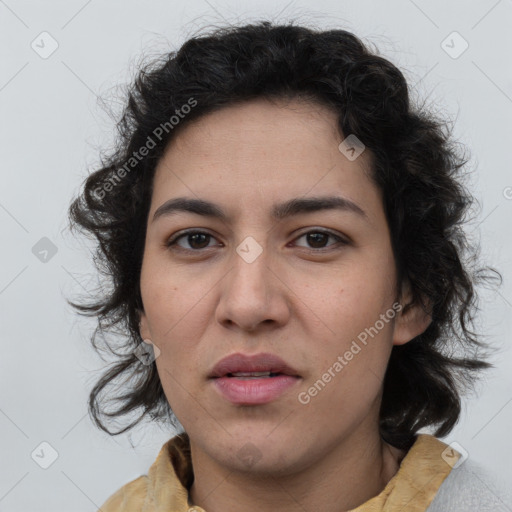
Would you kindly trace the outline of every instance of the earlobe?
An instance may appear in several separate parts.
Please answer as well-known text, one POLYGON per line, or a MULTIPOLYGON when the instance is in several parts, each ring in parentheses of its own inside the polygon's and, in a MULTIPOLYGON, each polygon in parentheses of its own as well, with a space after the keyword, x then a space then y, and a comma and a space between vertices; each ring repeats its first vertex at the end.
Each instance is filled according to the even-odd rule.
MULTIPOLYGON (((393 345, 403 345, 424 332, 432 322, 432 318, 431 313, 427 312, 420 303, 411 303, 410 286, 407 284, 404 291, 402 304, 406 304, 398 314, 396 318, 393 339, 393 345)), ((430 312, 432 308, 428 308, 430 312)))

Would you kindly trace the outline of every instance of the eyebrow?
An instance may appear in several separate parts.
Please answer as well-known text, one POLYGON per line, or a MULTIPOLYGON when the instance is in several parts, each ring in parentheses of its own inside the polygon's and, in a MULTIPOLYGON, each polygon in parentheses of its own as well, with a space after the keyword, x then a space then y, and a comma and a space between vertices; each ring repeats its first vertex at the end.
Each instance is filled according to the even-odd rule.
MULTIPOLYGON (((350 200, 339 196, 328 196, 325 197, 295 198, 285 202, 274 205, 271 212, 272 219, 280 220, 301 214, 310 213, 325 210, 340 210, 354 213, 368 221, 367 215, 362 208, 350 200)), ((156 210, 153 216, 153 222, 159 218, 165 216, 169 216, 179 212, 185 212, 218 219, 227 222, 229 218, 219 205, 205 200, 183 197, 178 197, 167 201, 156 210)))

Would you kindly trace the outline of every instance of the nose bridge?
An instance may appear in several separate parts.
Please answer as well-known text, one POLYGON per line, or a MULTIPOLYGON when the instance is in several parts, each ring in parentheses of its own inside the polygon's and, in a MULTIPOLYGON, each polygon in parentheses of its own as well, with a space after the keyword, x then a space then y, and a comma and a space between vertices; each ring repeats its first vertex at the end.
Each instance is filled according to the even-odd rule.
POLYGON ((273 275, 269 267, 269 251, 267 247, 257 242, 255 238, 249 236, 244 239, 236 248, 232 258, 233 262, 233 266, 230 279, 230 286, 236 288, 238 293, 242 293, 244 297, 247 295, 258 301, 265 299, 268 292, 269 280, 269 274, 273 275))
POLYGON ((268 250, 251 237, 246 237, 235 249, 232 259, 232 267, 222 286, 217 315, 219 322, 235 324, 244 329, 252 331, 259 323, 273 320, 279 323, 285 320, 287 313, 287 307, 279 282, 270 266, 271 255, 268 250))

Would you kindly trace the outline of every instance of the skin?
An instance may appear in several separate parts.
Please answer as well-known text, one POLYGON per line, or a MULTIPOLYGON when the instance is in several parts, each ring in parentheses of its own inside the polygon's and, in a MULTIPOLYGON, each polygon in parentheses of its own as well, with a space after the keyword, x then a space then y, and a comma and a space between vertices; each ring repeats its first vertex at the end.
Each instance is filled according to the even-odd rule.
POLYGON ((272 102, 260 99, 218 110, 184 126, 169 145, 156 170, 147 229, 141 277, 143 308, 140 336, 161 349, 155 363, 169 404, 190 438, 195 481, 190 491, 191 502, 211 512, 318 510, 336 512, 352 509, 380 493, 396 472, 405 453, 385 443, 379 436, 378 419, 384 373, 393 345, 404 344, 425 330, 431 320, 416 306, 390 320, 324 388, 305 405, 298 402, 298 392, 307 391, 350 347, 357 335, 374 324, 399 299, 404 306, 409 298, 407 283, 397 286, 394 256, 380 192, 365 172, 372 160, 368 149, 352 162, 337 149, 344 137, 337 132, 335 114, 322 105, 298 100, 272 102), (297 370, 301 378, 296 385, 271 403, 248 406, 235 405, 223 398, 207 378, 216 362, 235 351, 250 354, 271 351, 297 370), (350 211, 328 210, 304 213, 277 222, 269 215, 273 205, 293 198, 336 195, 352 200, 366 213, 366 218, 350 211), (184 211, 152 220, 155 210, 169 199, 183 196, 216 202, 230 217, 227 222, 184 211), (234 250, 248 235, 254 238, 264 251, 250 264, 234 250), (174 233, 191 227, 211 235, 207 238, 182 237, 174 247, 165 245, 174 233), (330 236, 311 240, 305 234, 327 229, 350 241, 343 245, 330 236), (256 454, 252 464, 239 455, 244 449, 256 454))

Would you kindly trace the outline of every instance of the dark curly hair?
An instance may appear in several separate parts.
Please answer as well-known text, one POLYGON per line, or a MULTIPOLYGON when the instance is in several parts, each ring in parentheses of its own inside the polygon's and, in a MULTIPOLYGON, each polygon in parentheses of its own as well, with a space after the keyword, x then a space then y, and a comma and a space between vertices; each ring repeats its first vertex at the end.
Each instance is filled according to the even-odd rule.
POLYGON ((401 71, 366 45, 348 30, 320 30, 289 24, 277 25, 263 21, 243 26, 221 27, 188 39, 181 48, 143 65, 128 91, 126 105, 118 124, 119 138, 109 156, 101 156, 101 167, 85 179, 82 192, 72 201, 69 211, 71 230, 78 226, 96 238, 98 243, 94 258, 98 271, 108 279, 108 286, 98 291, 95 303, 70 303, 81 314, 99 319, 91 341, 98 353, 97 334, 117 333, 123 353, 118 353, 104 337, 104 344, 117 359, 101 377, 89 395, 89 411, 96 425, 111 435, 122 434, 140 422, 144 416, 177 424, 160 382, 155 363, 145 366, 133 352, 142 342, 138 324, 143 307, 140 289, 141 264, 155 168, 171 139, 189 122, 215 110, 254 98, 279 99, 303 98, 326 106, 337 113, 339 129, 343 135, 355 134, 372 156, 371 177, 382 193, 396 263, 398 283, 409 281, 413 303, 418 304, 433 317, 429 328, 408 343, 393 347, 385 376, 380 414, 381 438, 398 448, 410 448, 419 429, 434 426, 437 437, 448 434, 460 418, 462 391, 475 382, 478 372, 494 366, 486 360, 491 349, 473 330, 478 304, 475 284, 497 278, 501 283, 501 274, 490 267, 479 268, 479 248, 462 230, 476 201, 463 183, 463 170, 468 160, 451 137, 447 122, 425 108, 411 105, 411 91, 401 71), (101 417, 116 418, 135 411, 142 411, 137 419, 116 433, 109 430, 101 417), (122 376, 125 394, 109 393, 109 402, 117 402, 120 406, 109 413, 104 407, 106 389, 122 376))

